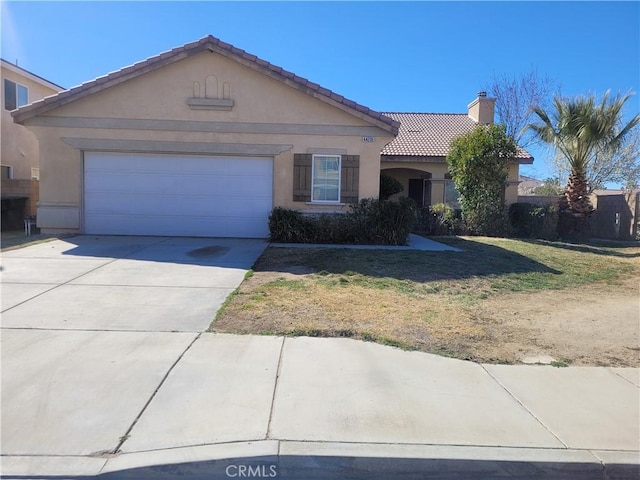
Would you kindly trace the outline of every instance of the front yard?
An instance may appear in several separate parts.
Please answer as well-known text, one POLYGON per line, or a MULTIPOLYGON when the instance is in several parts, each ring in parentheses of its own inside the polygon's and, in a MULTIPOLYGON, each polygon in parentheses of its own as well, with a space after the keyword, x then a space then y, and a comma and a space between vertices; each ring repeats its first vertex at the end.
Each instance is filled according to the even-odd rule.
POLYGON ((638 281, 640 270, 640 246, 570 245, 560 243, 477 237, 450 237, 436 240, 463 249, 462 253, 444 252, 293 248, 269 247, 256 264, 253 273, 230 299, 210 327, 219 332, 351 337, 482 362, 516 363, 528 356, 549 355, 562 365, 640 366, 640 306, 638 281))

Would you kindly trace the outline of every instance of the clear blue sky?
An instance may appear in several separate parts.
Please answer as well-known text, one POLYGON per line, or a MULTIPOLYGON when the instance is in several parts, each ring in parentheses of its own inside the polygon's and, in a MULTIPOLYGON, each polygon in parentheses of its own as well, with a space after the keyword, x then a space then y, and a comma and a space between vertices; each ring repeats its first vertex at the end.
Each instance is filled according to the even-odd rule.
MULTIPOLYGON (((62 86, 71 87, 210 34, 378 111, 463 112, 476 93, 497 74, 519 75, 533 68, 561 83, 562 95, 613 92, 640 92, 640 2, 237 2, 2 2, 1 57, 62 86)), ((548 175, 544 150, 530 149, 536 158, 535 166, 524 168, 522 173, 542 178, 548 175)), ((627 102, 628 117, 640 111, 640 95, 627 102)))

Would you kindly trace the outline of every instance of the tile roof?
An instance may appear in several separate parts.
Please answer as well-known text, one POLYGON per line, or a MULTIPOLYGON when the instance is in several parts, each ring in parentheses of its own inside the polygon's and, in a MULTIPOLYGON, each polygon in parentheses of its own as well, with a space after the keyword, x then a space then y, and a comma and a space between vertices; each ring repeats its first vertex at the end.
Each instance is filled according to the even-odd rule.
MULTIPOLYGON (((395 139, 385 146, 381 153, 384 156, 438 157, 444 157, 448 154, 451 141, 457 136, 470 132, 476 127, 477 123, 466 114, 430 113, 414 113, 386 112, 383 114, 401 123, 400 124, 399 133, 395 139)), ((519 146, 516 158, 520 163, 532 163, 533 157, 519 146)))
POLYGON ((315 83, 294 74, 231 45, 209 35, 197 41, 181 46, 87 82, 58 94, 22 107, 12 114, 18 124, 28 119, 91 94, 190 56, 208 50, 222 55, 277 80, 375 125, 395 135, 398 131, 399 123, 393 119, 344 97, 315 83))

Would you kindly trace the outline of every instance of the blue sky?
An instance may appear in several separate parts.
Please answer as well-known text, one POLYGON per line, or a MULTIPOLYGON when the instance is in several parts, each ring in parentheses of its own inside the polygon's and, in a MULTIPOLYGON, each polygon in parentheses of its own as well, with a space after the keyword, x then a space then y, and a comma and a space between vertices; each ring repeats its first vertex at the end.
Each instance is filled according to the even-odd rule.
MULTIPOLYGON (((70 87, 210 34, 378 111, 463 112, 479 90, 496 75, 520 75, 533 68, 561 83, 562 95, 640 91, 640 2, 206 2, 1 2, 1 57, 64 87, 70 87)), ((530 149, 537 159, 533 167, 525 167, 522 173, 543 178, 549 174, 545 160, 548 153, 541 149, 530 149)), ((640 95, 627 102, 627 117, 640 111, 640 95)))

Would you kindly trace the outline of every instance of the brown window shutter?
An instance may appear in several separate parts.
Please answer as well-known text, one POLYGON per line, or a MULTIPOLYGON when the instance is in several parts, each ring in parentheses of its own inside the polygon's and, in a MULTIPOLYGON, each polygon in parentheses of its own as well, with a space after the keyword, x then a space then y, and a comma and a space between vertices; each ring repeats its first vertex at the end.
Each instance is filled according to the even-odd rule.
POLYGON ((294 172, 293 195, 293 202, 311 202, 312 160, 312 154, 294 154, 294 172))
POLYGON ((346 203, 357 203, 359 200, 359 169, 360 155, 342 155, 341 176, 341 202, 346 203))

